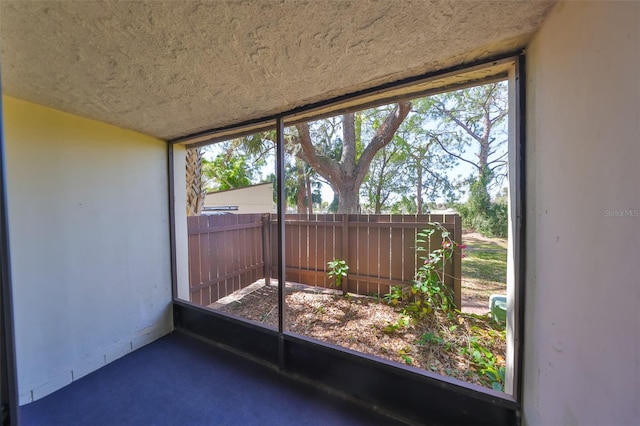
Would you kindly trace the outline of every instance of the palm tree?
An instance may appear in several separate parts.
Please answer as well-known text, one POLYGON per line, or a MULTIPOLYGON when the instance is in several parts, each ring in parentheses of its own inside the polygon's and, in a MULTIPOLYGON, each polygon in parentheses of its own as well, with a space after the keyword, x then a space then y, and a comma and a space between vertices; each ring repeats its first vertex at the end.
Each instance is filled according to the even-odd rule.
POLYGON ((192 148, 186 150, 186 181, 187 203, 187 216, 195 216, 200 214, 204 205, 204 201, 206 192, 203 188, 202 177, 202 162, 203 152, 201 148, 192 148))

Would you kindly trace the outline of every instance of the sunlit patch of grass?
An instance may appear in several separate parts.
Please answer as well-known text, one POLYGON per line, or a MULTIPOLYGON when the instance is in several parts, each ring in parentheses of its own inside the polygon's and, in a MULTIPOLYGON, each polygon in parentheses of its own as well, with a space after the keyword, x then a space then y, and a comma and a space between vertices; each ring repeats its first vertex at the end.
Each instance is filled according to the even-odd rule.
POLYGON ((474 251, 507 251, 502 247, 496 243, 484 241, 473 239, 473 245, 469 245, 467 250, 471 252, 474 251))
POLYGON ((467 251, 467 257, 471 259, 479 259, 487 261, 492 261, 504 264, 505 269, 506 271, 506 257, 507 253, 506 249, 498 248, 477 248, 475 247, 467 251))
POLYGON ((507 255, 507 249, 502 246, 499 241, 494 242, 474 239, 470 239, 464 243, 469 247, 465 250, 466 256, 462 263, 462 276, 464 292, 471 297, 484 299, 495 293, 504 293, 506 289, 507 255))
POLYGON ((463 260, 463 277, 473 279, 484 281, 501 282, 505 282, 506 274, 506 261, 502 262, 495 260, 486 260, 479 258, 469 257, 463 260))
POLYGON ((475 299, 488 300, 491 294, 504 294, 506 290, 504 282, 497 282, 477 280, 468 278, 463 280, 463 294, 470 296, 475 299))

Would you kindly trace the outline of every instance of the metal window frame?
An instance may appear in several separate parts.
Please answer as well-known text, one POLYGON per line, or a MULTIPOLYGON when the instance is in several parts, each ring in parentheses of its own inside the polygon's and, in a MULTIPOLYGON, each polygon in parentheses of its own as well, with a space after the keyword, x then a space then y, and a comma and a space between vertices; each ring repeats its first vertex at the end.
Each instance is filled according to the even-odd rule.
POLYGON ((15 346, 11 269, 8 215, 5 154, 4 143, 4 125, 2 103, 2 90, 0 86, 0 424, 5 425, 19 425, 19 418, 15 346))
MULTIPOLYGON (((299 380, 305 381, 411 423, 427 421, 436 424, 521 424, 523 376, 525 282, 525 166, 525 109, 526 105, 525 54, 520 50, 487 60, 413 77, 286 111, 275 115, 210 130, 168 141, 169 159, 170 224, 174 325, 177 330, 206 339, 210 342, 267 365, 299 380), (513 396, 363 354, 288 332, 283 321, 286 307, 284 300, 284 126, 391 102, 409 96, 393 95, 394 91, 475 69, 490 68, 506 64, 514 68, 515 82, 515 136, 517 176, 510 184, 516 191, 515 219, 515 300, 513 396), (183 144, 189 147, 201 146, 276 127, 279 258, 279 320, 277 332, 250 321, 219 313, 177 298, 173 152, 174 144, 183 144), (418 399, 406 395, 418 395, 418 399)), ((501 73, 472 81, 412 92, 411 97, 425 96, 507 78, 507 74, 501 73)))

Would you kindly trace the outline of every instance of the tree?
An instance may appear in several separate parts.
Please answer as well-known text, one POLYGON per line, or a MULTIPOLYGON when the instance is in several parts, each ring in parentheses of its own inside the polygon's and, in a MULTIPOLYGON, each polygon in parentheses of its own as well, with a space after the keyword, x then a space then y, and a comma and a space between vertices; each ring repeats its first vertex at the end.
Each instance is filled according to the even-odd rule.
POLYGON ((305 188, 299 187, 299 191, 303 190, 304 193, 302 211, 299 208, 298 213, 304 213, 313 214, 313 205, 316 204, 321 205, 322 201, 322 196, 321 191, 322 183, 317 179, 317 175, 311 167, 299 159, 296 162, 299 169, 300 176, 305 188))
MULTIPOLYGON (((300 212, 311 211, 314 197, 314 181, 312 177, 316 174, 323 179, 334 189, 338 213, 357 213, 359 209, 359 194, 360 188, 369 170, 369 166, 377 152, 389 144, 398 128, 411 109, 411 102, 403 101, 395 105, 371 110, 370 128, 363 128, 363 112, 350 113, 312 123, 302 123, 286 130, 285 136, 287 152, 306 163, 296 168, 293 174, 297 187, 295 204, 300 212), (366 145, 364 139, 369 140, 366 145)), ((227 154, 242 152, 262 160, 264 155, 275 146, 275 131, 271 131, 232 140, 227 154)), ((219 161, 205 167, 208 176, 217 179, 220 185, 233 185, 231 178, 237 178, 242 181, 244 177, 237 167, 243 163, 231 161, 231 156, 227 155, 219 161)), ((316 183, 316 197, 320 199, 316 183)), ((249 165, 245 158, 244 165, 249 165)))
POLYGON ((297 134, 293 135, 292 140, 298 148, 295 152, 298 158, 302 159, 330 184, 336 193, 338 200, 338 213, 357 213, 359 208, 359 195, 360 187, 369 170, 369 166, 377 152, 387 145, 392 139, 396 131, 411 109, 411 102, 403 101, 395 105, 380 125, 374 128, 368 144, 363 143, 362 121, 357 113, 348 113, 343 115, 341 124, 342 134, 340 141, 340 158, 334 158, 314 144, 311 131, 312 127, 309 123, 296 124, 297 134))
POLYGON ((391 214, 417 214, 417 209, 414 197, 408 197, 410 196, 403 195, 400 200, 394 203, 391 207, 391 214))
MULTIPOLYGON (((433 203, 439 198, 453 198, 453 189, 448 176, 450 169, 455 163, 455 159, 443 153, 433 136, 433 132, 430 128, 427 120, 432 102, 429 98, 422 98, 414 101, 414 109, 398 131, 396 137, 396 143, 403 153, 404 161, 406 187, 414 190, 415 206, 415 213, 420 214, 426 213, 428 209, 426 205, 427 199, 433 203)), ((403 194, 404 198, 398 207, 408 205, 408 199, 407 194, 403 194)))
POLYGON ((192 148, 186 150, 186 168, 187 216, 194 216, 200 214, 204 205, 204 200, 206 193, 203 187, 202 169, 203 151, 201 148, 192 148))
POLYGON ((459 210, 463 220, 463 226, 474 229, 486 236, 499 236, 503 237, 507 236, 508 228, 508 210, 506 200, 503 199, 497 202, 492 202, 486 190, 488 182, 491 178, 491 171, 487 170, 481 177, 474 179, 470 185, 469 197, 466 204, 459 206, 459 210))
MULTIPOLYGON (((298 213, 303 214, 313 214, 313 203, 322 203, 320 190, 321 184, 317 181, 315 172, 302 160, 294 156, 294 163, 285 162, 285 189, 286 205, 295 205, 298 213)), ((276 133, 274 129, 236 139, 232 141, 235 152, 252 158, 264 165, 264 159, 271 154, 275 155, 276 133)), ((285 139, 285 149, 288 154, 295 154, 296 149, 295 144, 291 142, 291 130, 286 128, 285 139)), ((275 184, 275 174, 271 173, 268 179, 275 184)))
POLYGON ((406 157, 399 146, 397 142, 393 142, 384 147, 376 154, 369 167, 369 172, 362 185, 362 193, 366 201, 365 206, 367 210, 376 214, 380 214, 389 203, 395 201, 394 195, 400 194, 407 191, 406 182, 405 163, 406 157))
MULTIPOLYGON (((285 178, 284 187, 286 205, 291 206, 296 206, 297 213, 302 214, 313 214, 313 203, 320 205, 323 202, 320 190, 321 184, 312 177, 313 172, 309 167, 297 158, 294 163, 285 165, 285 178)), ((276 193, 275 181, 276 183, 276 178, 275 174, 269 174, 269 180, 274 184, 274 197, 276 193)))
POLYGON ((488 188, 494 183, 506 177, 507 152, 506 147, 506 135, 500 135, 501 127, 505 122, 508 112, 507 86, 505 82, 497 82, 434 96, 430 98, 429 116, 441 123, 437 130, 432 132, 432 136, 442 150, 452 157, 473 167, 475 171, 473 179, 482 186, 475 191, 481 190, 488 194, 488 188), (470 150, 473 156, 469 155, 470 150))
POLYGON ((260 170, 264 163, 264 159, 247 150, 241 141, 235 140, 222 143, 216 146, 215 152, 217 153, 212 160, 201 158, 203 183, 207 189, 217 191, 249 186, 260 181, 260 170))
POLYGON ((507 154, 505 124, 508 111, 507 88, 505 81, 470 88, 431 97, 430 116, 441 123, 433 133, 433 138, 447 155, 473 167, 474 173, 469 179, 469 197, 466 203, 458 207, 463 219, 463 225, 474 229, 488 236, 506 236, 508 220, 506 203, 493 203, 488 189, 497 184, 501 186, 502 181, 506 176, 507 154))
POLYGON ((215 191, 219 191, 250 186, 252 175, 246 160, 245 156, 240 156, 228 158, 224 155, 218 155, 211 161, 203 159, 203 175, 207 178, 211 190, 215 191))

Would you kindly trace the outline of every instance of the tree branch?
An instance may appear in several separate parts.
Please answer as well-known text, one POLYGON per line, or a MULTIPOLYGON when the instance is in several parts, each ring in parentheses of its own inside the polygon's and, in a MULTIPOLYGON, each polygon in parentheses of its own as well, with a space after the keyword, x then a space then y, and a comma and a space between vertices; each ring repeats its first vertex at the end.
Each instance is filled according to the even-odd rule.
POLYGON ((434 138, 435 140, 441 148, 443 150, 449 155, 460 160, 472 165, 473 166, 480 171, 480 167, 475 163, 469 160, 464 158, 461 156, 449 151, 442 143, 439 139, 440 138, 434 138))
POLYGON ((482 139, 477 135, 473 131, 473 130, 455 116, 452 111, 448 110, 441 102, 437 102, 437 107, 440 111, 440 112, 445 114, 459 126, 465 130, 465 132, 469 134, 472 138, 481 143, 482 139))
POLYGON ((491 118, 490 122, 492 128, 494 124, 499 121, 506 116, 507 116, 508 112, 509 111, 504 111, 502 112, 492 119, 491 118))
POLYGON ((318 155, 312 143, 308 123, 302 123, 296 125, 298 132, 298 141, 300 148, 297 152, 296 156, 303 160, 319 174, 323 177, 335 188, 336 183, 339 179, 340 172, 338 166, 330 159, 324 156, 318 155))
POLYGON ((409 113, 411 111, 412 105, 410 101, 400 101, 396 106, 392 112, 387 117, 382 124, 376 131, 370 142, 364 150, 360 158, 356 170, 357 182, 362 182, 368 171, 368 167, 376 153, 391 141, 396 131, 409 113))

